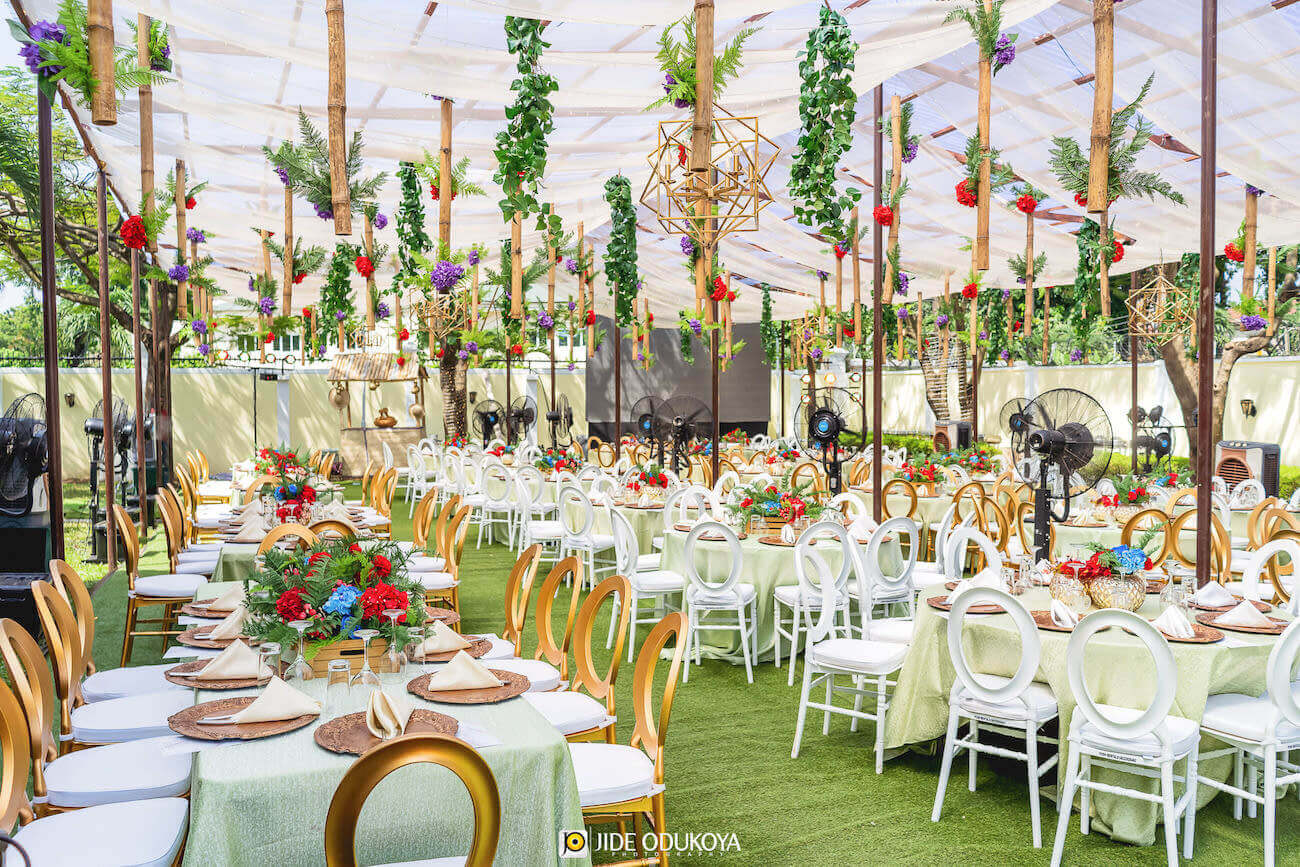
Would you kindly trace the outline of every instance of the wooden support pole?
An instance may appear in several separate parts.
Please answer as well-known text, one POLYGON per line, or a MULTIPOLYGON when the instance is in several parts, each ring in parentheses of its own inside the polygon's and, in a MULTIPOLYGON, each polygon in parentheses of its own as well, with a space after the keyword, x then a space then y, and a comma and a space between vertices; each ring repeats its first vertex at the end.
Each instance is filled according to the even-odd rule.
POLYGON ((696 240, 700 257, 697 262, 696 279, 697 304, 709 324, 716 322, 716 304, 712 303, 709 283, 712 272, 716 241, 711 230, 712 199, 711 195, 713 108, 714 27, 715 13, 713 0, 695 0, 694 9, 696 33, 696 72, 697 88, 692 125, 692 137, 689 165, 696 187, 696 214, 699 224, 699 236, 696 240))
POLYGON ((779 437, 784 437, 786 433, 786 371, 785 360, 787 348, 786 342, 788 327, 788 322, 782 321, 780 326, 781 330, 781 339, 778 344, 779 364, 780 421, 779 437))
MULTIPOLYGON (((271 274, 271 262, 270 249, 267 243, 269 237, 267 230, 263 229, 259 231, 263 263, 262 272, 265 280, 269 281, 271 274)), ((266 363, 265 338, 266 334, 259 334, 260 363, 266 363)), ((259 326, 269 334, 270 324, 270 317, 264 315, 259 312, 259 326)))
POLYGON ((347 155, 346 122, 346 56, 343 0, 325 0, 328 48, 328 156, 331 186, 331 201, 336 235, 350 235, 352 231, 351 206, 349 181, 346 169, 347 155))
MULTIPOLYGON (((981 57, 978 70, 978 142, 982 152, 978 180, 977 223, 974 249, 975 257, 975 272, 989 269, 989 234, 991 195, 991 162, 989 158, 992 72, 991 58, 981 57)), ((983 0, 986 13, 992 11, 992 0, 983 0)))
POLYGON ((103 429, 102 447, 103 453, 106 554, 109 573, 116 569, 116 543, 112 510, 115 496, 116 432, 114 425, 112 382, 112 348, 109 311, 109 265, 107 215, 107 179, 102 165, 97 171, 96 204, 100 341, 101 355, 101 390, 103 429))
POLYGON ((511 223, 511 294, 510 317, 518 320, 523 318, 523 284, 522 280, 523 272, 522 247, 522 216, 516 212, 511 223))
MULTIPOLYGON (((152 86, 146 83, 138 88, 141 180, 141 214, 148 222, 154 210, 154 145, 152 99, 152 86)), ((139 68, 149 70, 149 46, 148 37, 151 19, 147 15, 139 14, 137 20, 137 47, 139 68)), ((148 251, 157 253, 157 238, 149 238, 148 251)))
POLYGON ((1241 293, 1243 298, 1253 298, 1255 291, 1255 278, 1257 267, 1257 235, 1258 213, 1258 196, 1248 189, 1245 195, 1244 244, 1243 252, 1244 256, 1241 293))
POLYGON ((825 333, 827 301, 826 294, 826 283, 827 277, 826 273, 818 269, 819 287, 819 296, 818 329, 819 333, 825 333))
POLYGON ((613 429, 614 446, 616 461, 621 455, 622 387, 622 366, 621 329, 618 323, 616 314, 612 318, 613 337, 614 369, 613 429))
POLYGON ((1275 246, 1268 249, 1268 257, 1267 314, 1269 327, 1273 328, 1275 324, 1276 292, 1277 262, 1277 255, 1278 251, 1275 246))
MULTIPOLYGON (((902 180, 903 151, 902 136, 901 98, 896 94, 892 97, 890 110, 892 157, 889 202, 893 203, 902 180)), ((884 303, 892 303, 895 278, 893 264, 890 257, 898 247, 901 218, 901 202, 893 210, 892 219, 889 229, 884 281, 884 303)))
POLYGON ((1032 337, 1034 314, 1034 214, 1026 214, 1025 286, 1024 334, 1026 339, 1032 337))
POLYGON ((1101 315, 1105 319, 1109 319, 1111 315, 1111 298, 1109 270, 1113 258, 1115 241, 1114 234, 1110 227, 1108 209, 1103 209, 1099 215, 1101 222, 1099 230, 1100 249, 1099 254, 1099 280, 1101 315), (1104 243, 1109 235, 1109 244, 1104 243))
MULTIPOLYGON (((588 358, 593 357, 595 350, 595 324, 587 325, 587 336, 588 358)), ((594 285, 587 283, 587 310, 594 311, 594 285)), ((594 262, 594 245, 589 243, 587 246, 587 259, 594 262)))
POLYGON ((455 193, 452 187, 452 159, 453 102, 444 96, 440 101, 439 195, 439 243, 450 250, 451 238, 451 205, 455 193))
POLYGON ((1137 445, 1138 431, 1138 419, 1137 415, 1138 403, 1138 337, 1130 332, 1129 344, 1130 356, 1130 385, 1131 457, 1131 472, 1137 474, 1138 465, 1138 449, 1137 445))
POLYGON ((284 246, 283 267, 282 310, 284 315, 291 315, 293 308, 293 288, 295 284, 293 218, 293 191, 288 185, 284 187, 284 246))
POLYGON ((365 256, 370 260, 372 267, 371 273, 365 279, 366 311, 366 322, 368 331, 373 331, 375 327, 375 282, 373 268, 375 264, 373 258, 374 245, 373 226, 369 215, 363 213, 363 225, 365 256))
POLYGON ((45 408, 47 429, 46 442, 48 457, 48 493, 51 550, 53 558, 64 558, 65 540, 63 497, 63 479, 60 418, 62 397, 59 388, 57 290, 53 153, 52 108, 47 97, 38 91, 38 146, 39 218, 44 366, 45 408))
MULTIPOLYGON (((871 473, 873 518, 878 524, 882 519, 882 460, 884 331, 882 306, 884 277, 882 265, 883 251, 883 238, 879 224, 873 222, 873 275, 872 408, 872 446, 871 473)), ((880 128, 880 119, 884 109, 883 83, 874 88, 873 149, 874 172, 873 185, 875 204, 881 204, 883 181, 883 134, 880 128)))
POLYGON ((1095 59, 1094 98, 1087 198, 1087 209, 1090 213, 1103 214, 1109 206, 1109 153, 1114 82, 1114 0, 1093 0, 1093 13, 1095 59))
POLYGON ((479 265, 473 265, 471 273, 471 311, 470 320, 472 329, 478 328, 479 318, 480 294, 479 287, 479 265))
POLYGON ((842 323, 843 305, 843 259, 837 256, 835 277, 836 281, 836 320, 835 335, 837 348, 842 347, 843 343, 843 327, 842 323))
POLYGON ((140 251, 132 249, 129 254, 134 331, 133 335, 136 463, 136 484, 139 513, 138 530, 142 539, 147 537, 146 528, 148 523, 145 422, 147 411, 144 399, 142 351, 144 337, 140 285, 140 251))
POLYGON ((548 242, 548 259, 547 314, 552 324, 547 328, 548 336, 550 372, 549 411, 553 414, 556 410, 556 399, 555 395, 556 383, 556 349, 555 318, 555 295, 557 271, 557 258, 560 251, 552 244, 548 242))
MULTIPOLYGON (((852 223, 854 227, 852 246, 852 281, 854 336, 853 343, 862 344, 863 338, 860 263, 860 252, 859 209, 855 206, 852 210, 852 223)), ((876 233, 879 234, 881 227, 873 221, 876 233)))
POLYGON ((115 43, 112 0, 87 0, 87 22, 88 42, 91 70, 96 82, 91 101, 92 123, 101 126, 111 126, 117 123, 117 113, 114 47, 115 43))
POLYGON ((1041 357, 1041 365, 1048 365, 1050 358, 1050 324, 1051 302, 1051 286, 1043 286, 1043 327, 1041 357))
MULTIPOLYGON (((186 250, 185 237, 187 218, 186 204, 187 200, 186 190, 187 184, 185 163, 178 158, 175 162, 174 175, 175 220, 177 243, 177 260, 184 265, 186 260, 186 250)), ((187 281, 181 279, 177 284, 177 315, 184 319, 189 308, 189 302, 187 290, 187 281)))
POLYGON ((1217 0, 1202 0, 1201 50, 1200 251, 1199 311, 1196 325, 1200 335, 1197 363, 1198 373, 1198 404, 1195 430, 1197 443, 1195 476, 1197 492, 1196 576, 1198 588, 1212 580, 1211 543, 1212 486, 1213 464, 1214 277, 1217 152, 1217 0))

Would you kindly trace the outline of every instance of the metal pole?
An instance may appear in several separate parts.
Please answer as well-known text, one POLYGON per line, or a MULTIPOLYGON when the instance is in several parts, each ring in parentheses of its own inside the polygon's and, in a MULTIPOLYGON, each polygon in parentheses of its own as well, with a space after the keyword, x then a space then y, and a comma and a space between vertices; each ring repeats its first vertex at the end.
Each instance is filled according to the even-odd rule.
MULTIPOLYGON (((873 236, 873 314, 872 380, 873 396, 872 425, 873 429, 872 484, 873 517, 876 522, 882 521, 882 476, 883 378, 882 360, 884 356, 882 303, 883 283, 883 237, 880 225, 875 222, 873 236)), ((883 83, 874 89, 874 120, 873 124, 874 154, 874 202, 876 206, 882 205, 883 169, 883 133, 880 126, 880 119, 883 112, 883 83)))
MULTIPOLYGON (((713 330, 710 336, 711 358, 711 410, 713 418, 711 437, 711 462, 712 479, 716 480, 718 476, 720 454, 719 381, 720 328, 713 330)), ((719 303, 713 300, 711 293, 709 303, 712 313, 712 321, 718 323, 719 303)))
POLYGON ((112 510, 115 490, 115 438, 112 387, 111 330, 109 315, 109 303, 107 211, 107 179, 102 165, 97 172, 96 202, 98 254, 98 277, 99 289, 102 396, 104 432, 102 441, 105 482, 104 486, 106 549, 108 568, 110 572, 116 569, 116 545, 112 510))
POLYGON ((781 325, 781 341, 779 349, 780 416, 780 429, 779 436, 784 437, 786 433, 786 373, 785 360, 787 333, 787 323, 783 321, 781 325))
POLYGON ((48 494, 51 552, 53 558, 64 559, 64 530, 59 378, 58 369, 57 279, 55 253, 52 124, 51 106, 47 97, 41 92, 38 96, 38 160, 40 215, 40 239, 45 396, 48 462, 48 494))
POLYGON ((141 537, 146 538, 147 498, 145 444, 145 419, 146 411, 141 367, 143 329, 141 313, 140 280, 140 251, 132 249, 130 253, 130 276, 132 296, 134 329, 133 337, 134 363, 134 392, 136 411, 135 427, 136 438, 138 521, 141 537))
POLYGON ((1138 431, 1138 421, 1137 417, 1138 401, 1138 340, 1136 335, 1130 333, 1131 399, 1130 417, 1131 421, 1131 471, 1136 474, 1138 466, 1138 449, 1137 445, 1138 431))
POLYGON ((617 310, 613 315, 614 355, 614 383, 613 416, 614 447, 616 460, 621 457, 621 412, 622 374, 621 329, 617 320, 617 310))
POLYGON ((1215 244, 1214 232, 1215 208, 1217 125, 1217 0, 1202 0, 1201 80, 1200 215, 1200 272, 1198 330, 1198 365, 1197 464, 1196 469, 1197 495, 1196 574, 1198 588, 1211 580, 1211 543, 1213 395, 1214 337, 1214 264, 1215 244))
POLYGON ((505 400, 506 422, 506 438, 507 444, 513 444, 513 427, 510 421, 511 403, 512 394, 511 373, 510 346, 507 346, 505 354, 505 400))

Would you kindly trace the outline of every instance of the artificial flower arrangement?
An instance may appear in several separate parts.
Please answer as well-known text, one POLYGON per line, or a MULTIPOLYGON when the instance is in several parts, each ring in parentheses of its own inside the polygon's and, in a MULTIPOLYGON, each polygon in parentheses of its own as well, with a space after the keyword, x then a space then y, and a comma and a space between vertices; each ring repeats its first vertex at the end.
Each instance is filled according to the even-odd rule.
POLYGON ((961 466, 969 473, 996 473, 1000 471, 1001 460, 997 453, 988 448, 976 446, 965 450, 956 450, 950 451, 935 459, 936 463, 941 466, 961 466))
POLYGON ((1144 548, 1132 545, 1121 545, 1108 548, 1095 544, 1089 546, 1094 553, 1085 561, 1071 559, 1058 562, 1054 568, 1057 573, 1073 578, 1077 569, 1077 578, 1086 584, 1104 578, 1119 576, 1130 576, 1142 571, 1153 568, 1153 564, 1144 548))
POLYGON ((292 521, 304 524, 310 517, 310 507, 316 502, 317 494, 315 488, 308 484, 309 469, 298 461, 296 452, 291 450, 283 451, 266 448, 259 453, 258 470, 277 479, 271 494, 276 501, 275 516, 280 522, 292 521))
POLYGON ((915 465, 905 461, 899 469, 899 477, 909 482, 927 484, 935 484, 939 471, 939 466, 928 460, 915 465))
POLYGON ((1096 501, 1097 505, 1105 507, 1136 506, 1142 506, 1150 502, 1154 498, 1144 481, 1132 475, 1126 475, 1114 480, 1116 494, 1099 496, 1096 501))
POLYGON ((743 444, 748 443, 749 437, 741 428, 737 427, 723 435, 723 440, 728 443, 743 444))
POLYGON ((813 485, 812 480, 797 485, 792 482, 792 470, 785 473, 778 483, 739 485, 732 489, 727 508, 742 528, 747 528, 754 518, 769 521, 788 522, 804 517, 815 519, 821 514, 825 507, 814 499, 811 492, 813 485))
POLYGON ((636 491, 640 491, 642 487, 663 489, 669 485, 669 479, 661 466, 655 462, 639 467, 639 471, 633 479, 631 487, 636 491))
POLYGON ((307 619, 305 655, 309 659, 327 645, 352 638, 358 628, 382 629, 384 639, 390 638, 391 622, 383 611, 401 609, 404 613, 397 619, 396 638, 403 646, 407 640, 407 626, 419 626, 425 618, 423 592, 419 584, 408 578, 405 552, 394 542, 379 542, 363 546, 350 539, 320 542, 307 548, 285 551, 274 547, 265 554, 263 568, 250 579, 253 585, 267 593, 248 592, 245 604, 250 615, 243 631, 251 638, 292 648, 299 634, 289 623, 307 619))
POLYGON ((277 476, 284 474, 287 470, 306 469, 301 460, 296 449, 281 447, 277 448, 263 447, 258 452, 255 461, 255 469, 259 474, 277 476))
POLYGON ((468 440, 466 436, 462 435, 455 435, 448 440, 446 444, 449 448, 465 449, 468 445, 468 440))
POLYGON ((513 445, 499 444, 487 450, 486 454, 501 458, 514 452, 515 448, 513 445))
POLYGON ((582 462, 574 453, 566 449, 551 447, 535 460, 535 466, 545 473, 553 471, 566 471, 575 472, 581 468, 582 462))
POLYGON ((801 455, 797 448, 783 448, 775 454, 771 454, 767 456, 766 463, 770 465, 779 462, 794 462, 800 459, 801 455))

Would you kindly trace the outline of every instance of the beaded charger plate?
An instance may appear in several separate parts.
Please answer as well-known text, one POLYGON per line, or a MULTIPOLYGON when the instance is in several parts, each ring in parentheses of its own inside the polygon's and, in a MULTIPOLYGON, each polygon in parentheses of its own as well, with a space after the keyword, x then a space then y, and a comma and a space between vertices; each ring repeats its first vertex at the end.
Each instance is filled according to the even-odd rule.
MULTIPOLYGON (((1191 607, 1201 611, 1216 613, 1225 613, 1230 611, 1243 601, 1245 597, 1235 596, 1232 604, 1220 606, 1209 606, 1192 602, 1191 607)), ((1270 604, 1256 600, 1252 600, 1252 604, 1262 613, 1266 614, 1273 609, 1270 604)))
MULTIPOLYGON (((237 638, 223 639, 209 639, 204 637, 214 626, 203 626, 188 629, 176 636, 176 640, 180 643, 188 646, 207 649, 224 649, 234 642, 237 638), (202 635, 198 634, 202 629, 202 635)), ((244 636, 240 636, 251 645, 257 644, 244 636)))
POLYGON ((201 671, 210 663, 211 659, 199 659, 174 666, 164 671, 164 677, 168 682, 182 686, 208 690, 228 690, 250 688, 262 685, 263 681, 258 678, 247 678, 212 680, 199 680, 191 676, 187 676, 201 671))
MULTIPOLYGON (((702 541, 724 541, 723 535, 713 533, 704 533, 698 538, 702 541)), ((674 524, 674 529, 683 532, 689 533, 694 528, 690 525, 684 524, 674 524)), ((742 540, 746 539, 748 534, 744 532, 739 532, 736 534, 738 539, 742 540)))
POLYGON ((460 621, 460 616, 456 611, 449 609, 426 606, 425 611, 426 620, 438 620, 447 625, 454 625, 460 621))
POLYGON ((1223 640, 1225 636, 1219 629, 1198 622, 1190 624, 1194 633, 1191 638, 1177 637, 1158 629, 1168 641, 1177 643, 1204 644, 1216 643, 1223 640))
MULTIPOLYGON (((759 543, 773 546, 790 548, 795 546, 797 542, 786 542, 780 536, 770 535, 759 537, 758 541, 759 543)), ((808 544, 816 544, 817 540, 813 538, 808 544)))
POLYGON ((503 682, 503 686, 486 688, 447 690, 428 690, 428 684, 431 674, 422 675, 408 682, 407 690, 413 694, 430 701, 457 704, 484 704, 500 702, 521 695, 531 687, 531 682, 526 676, 513 672, 494 669, 488 669, 494 676, 503 682))
MULTIPOLYGON (((383 742, 368 730, 365 712, 353 712, 328 721, 317 728, 313 736, 316 743, 325 750, 342 754, 361 755, 383 742)), ((458 729, 458 722, 455 718, 427 709, 415 709, 412 714, 402 735, 425 734, 454 735, 458 729)))
POLYGON ((198 719, 235 714, 249 706, 258 696, 240 696, 204 702, 182 710, 168 717, 169 727, 179 734, 196 739, 216 741, 225 740, 251 740, 274 736, 296 730, 309 724, 317 718, 318 714, 307 714, 290 719, 248 723, 198 724, 198 719))
MULTIPOLYGON (((1005 609, 1001 606, 993 603, 978 603, 967 609, 968 613, 975 614, 996 614, 1005 613, 1005 609)), ((933 608, 944 611, 950 611, 952 606, 947 595, 929 597, 926 602, 933 608)))
POLYGON ((1067 633, 1071 633, 1074 627, 1062 625, 1055 622, 1052 617, 1050 611, 1046 610, 1034 610, 1030 612, 1038 628, 1046 630, 1067 633))
MULTIPOLYGON (((492 642, 485 639, 468 639, 471 646, 463 651, 473 658, 479 658, 486 654, 492 647, 492 642)), ((427 654, 425 658, 425 662, 433 662, 440 663, 450 661, 460 650, 453 650, 427 654)))
POLYGON ((181 614, 208 619, 214 619, 218 620, 223 619, 233 613, 233 609, 228 610, 214 609, 200 603, 195 603, 191 602, 183 605, 180 610, 181 614))
POLYGON ((1279 635, 1289 626, 1289 621, 1269 617, 1272 626, 1264 627, 1238 626, 1216 622, 1220 614, 1208 612, 1195 615, 1197 623, 1217 629, 1251 634, 1274 635, 1279 635))

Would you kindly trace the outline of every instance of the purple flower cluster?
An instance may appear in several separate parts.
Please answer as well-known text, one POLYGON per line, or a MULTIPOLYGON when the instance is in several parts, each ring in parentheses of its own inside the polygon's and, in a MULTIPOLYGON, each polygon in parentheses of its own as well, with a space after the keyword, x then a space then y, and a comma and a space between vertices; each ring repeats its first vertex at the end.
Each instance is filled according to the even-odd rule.
POLYGON ((915 159, 918 153, 918 143, 915 141, 909 141, 904 147, 902 158, 902 163, 910 163, 915 159))
POLYGON ((1262 189, 1249 184, 1246 185, 1246 190, 1248 194, 1256 196, 1260 196, 1264 194, 1265 191, 1262 189))
POLYGON ((550 330, 554 325, 554 320, 549 314, 543 311, 537 316, 537 323, 539 327, 546 330, 550 330))
POLYGON ((567 302, 567 308, 570 313, 573 313, 576 309, 577 304, 571 297, 567 302))
POLYGON ((466 342, 465 347, 466 350, 471 353, 475 353, 479 351, 479 346, 476 341, 471 340, 466 342))
POLYGON ((571 372, 576 369, 576 364, 570 361, 567 365, 567 370, 571 372))
POLYGON ((347 317, 346 311, 340 310, 336 312, 335 317, 338 322, 343 322, 347 317))
POLYGON ((693 257, 695 254, 695 244, 689 236, 682 236, 680 240, 680 249, 683 254, 689 257, 693 257))
POLYGON ((702 332, 702 322, 697 318, 690 318, 688 321, 688 326, 696 337, 701 336, 702 332))
POLYGON ((1004 67, 1012 63, 1016 56, 1016 52, 1015 45, 1007 35, 1004 34, 999 36, 995 44, 994 49, 993 63, 999 67, 1004 67))
POLYGON ((1242 316, 1240 320, 1240 327, 1242 331, 1253 331, 1265 329, 1268 324, 1266 319, 1258 315, 1248 314, 1242 316))
POLYGON ((568 273, 573 274, 578 274, 578 264, 575 258, 566 258, 564 261, 564 266, 568 273))
POLYGON ((374 229, 379 230, 385 229, 388 224, 388 218, 382 213, 377 212, 373 222, 374 229))
POLYGON ((900 306, 897 310, 897 317, 900 322, 906 322, 908 318, 909 314, 908 308, 904 306, 900 306))
POLYGON ((391 311, 388 305, 382 301, 378 301, 375 306, 375 314, 378 319, 386 319, 391 315, 391 311))
POLYGON ((440 260, 430 274, 431 283, 439 293, 444 294, 452 290, 464 275, 464 268, 448 260, 440 260))
POLYGON ((819 361, 822 357, 823 353, 821 349, 815 346, 811 351, 810 355, 814 361, 819 361))
POLYGON ((287 187, 290 183, 287 171, 281 167, 276 167, 275 172, 283 185, 287 187))
POLYGON ((157 72, 165 71, 168 67, 166 61, 170 58, 171 52, 170 44, 164 44, 159 56, 155 58, 151 58, 151 70, 157 72))
MULTIPOLYGON (((664 90, 666 94, 670 93, 672 87, 678 83, 672 74, 665 74, 664 90)), ((673 101, 673 106, 679 109, 690 107, 693 104, 688 100, 678 98, 673 101)))
POLYGON ((315 212, 318 217, 323 220, 332 220, 334 216, 332 209, 333 208, 314 205, 315 212))
POLYGON ((207 356, 210 352, 210 348, 209 344, 205 342, 200 344, 197 348, 199 353, 204 356, 207 356))
POLYGON ((467 360, 470 354, 467 349, 461 348, 457 353, 457 358, 462 361, 467 360))
POLYGON ((936 325, 940 328, 944 328, 948 326, 949 322, 949 315, 941 312, 936 318, 936 325))
POLYGON ((989 335, 986 330, 981 330, 979 336, 979 340, 987 340, 989 335))
POLYGON ((1076 348, 1071 351, 1070 356, 1070 362, 1082 362, 1084 354, 1082 350, 1076 348))
POLYGON ((189 277, 190 271, 187 265, 183 263, 178 263, 170 268, 167 273, 169 278, 173 281, 177 282, 186 281, 189 277))
POLYGON ((186 236, 188 240, 197 243, 206 243, 206 238, 204 231, 191 227, 186 229, 186 236))
POLYGON ((1003 301, 1009 300, 1011 296, 1011 290, 1004 287, 1001 291, 1003 301))
POLYGON ((813 333, 811 329, 805 328, 802 335, 803 340, 807 341, 812 339, 813 333))
POLYGON ((191 327, 194 333, 199 335, 206 334, 208 329, 207 323, 202 319, 196 319, 191 322, 191 327))
POLYGON ((272 296, 261 297, 258 303, 259 310, 264 315, 269 315, 275 310, 275 300, 272 296))
POLYGON ((1006 362, 1010 359, 1010 355, 1009 350, 1003 349, 1000 353, 999 357, 1002 361, 1006 362))
POLYGON ((256 291, 255 287, 254 278, 250 275, 248 279, 248 291, 252 292, 256 291))
MULTIPOLYGON (((36 74, 46 77, 51 77, 63 71, 64 66, 50 65, 41 66, 43 61, 39 45, 24 42, 19 51, 30 71, 36 74)), ((66 28, 57 22, 45 21, 37 21, 29 28, 28 35, 35 41, 51 41, 67 44, 67 37, 66 28)))
POLYGON ((819 280, 823 280, 827 279, 829 275, 828 272, 818 269, 816 273, 819 280))
POLYGON ((910 285, 910 276, 906 273, 900 270, 898 274, 898 287, 897 291, 899 295, 906 296, 910 285))
POLYGON ((476 248, 471 248, 467 255, 467 264, 472 267, 478 265, 480 261, 480 251, 476 248))

